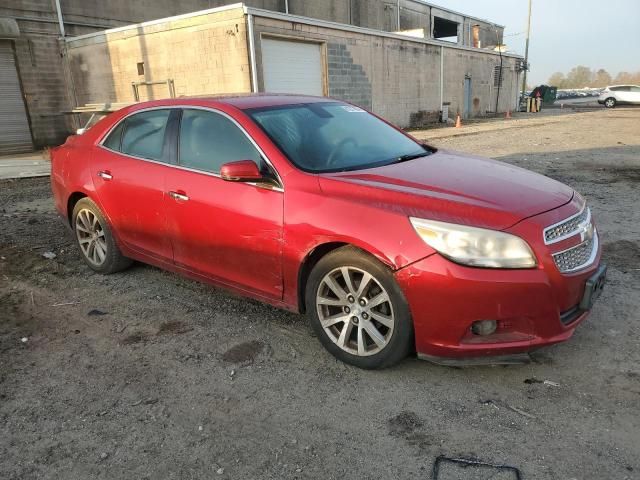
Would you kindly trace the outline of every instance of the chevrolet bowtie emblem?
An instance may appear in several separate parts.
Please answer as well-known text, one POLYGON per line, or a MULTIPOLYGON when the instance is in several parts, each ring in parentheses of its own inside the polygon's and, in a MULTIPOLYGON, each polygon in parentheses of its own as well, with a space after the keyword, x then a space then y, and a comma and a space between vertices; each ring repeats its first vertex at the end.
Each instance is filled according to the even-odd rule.
POLYGON ((594 230, 593 224, 590 222, 588 223, 584 222, 586 223, 581 223, 578 228, 578 231, 580 235, 581 242, 584 242, 586 240, 590 240, 593 238, 594 230))

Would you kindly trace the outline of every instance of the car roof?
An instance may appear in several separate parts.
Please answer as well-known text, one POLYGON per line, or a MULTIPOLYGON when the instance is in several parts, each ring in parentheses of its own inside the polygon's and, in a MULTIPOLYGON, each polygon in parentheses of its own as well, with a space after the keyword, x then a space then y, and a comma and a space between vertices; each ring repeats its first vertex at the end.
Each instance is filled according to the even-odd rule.
POLYGON ((205 106, 211 107, 222 104, 226 104, 232 106, 241 110, 274 106, 315 103, 333 102, 338 101, 329 98, 305 95, 293 94, 257 93, 238 93, 236 94, 204 95, 198 96, 182 96, 182 97, 136 103, 136 110, 152 106, 190 105, 205 106))
POLYGON ((241 109, 255 108, 296 104, 317 103, 330 102, 335 100, 329 98, 305 95, 289 94, 257 93, 245 94, 230 96, 225 96, 221 98, 216 98, 216 101, 226 103, 241 109))

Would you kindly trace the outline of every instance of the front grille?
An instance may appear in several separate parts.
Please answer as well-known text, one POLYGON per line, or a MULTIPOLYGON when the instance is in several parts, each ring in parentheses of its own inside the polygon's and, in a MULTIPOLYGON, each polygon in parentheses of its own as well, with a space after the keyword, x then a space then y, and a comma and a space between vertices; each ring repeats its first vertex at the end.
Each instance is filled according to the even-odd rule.
POLYGON ((580 213, 558 224, 546 228, 544 232, 544 239, 546 244, 550 244, 555 243, 578 233, 582 225, 590 223, 590 212, 589 208, 584 208, 580 213))
POLYGON ((594 234, 592 238, 576 246, 553 255, 554 261, 560 272, 566 273, 575 271, 587 266, 592 262, 598 247, 598 239, 597 234, 594 230, 594 234))

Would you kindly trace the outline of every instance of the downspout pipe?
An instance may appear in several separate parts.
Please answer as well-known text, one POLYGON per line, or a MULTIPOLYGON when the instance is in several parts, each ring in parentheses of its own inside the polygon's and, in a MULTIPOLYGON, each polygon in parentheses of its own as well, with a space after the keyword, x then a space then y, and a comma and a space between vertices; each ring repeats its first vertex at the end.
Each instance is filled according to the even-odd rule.
POLYGON ((249 50, 251 77, 251 88, 253 93, 257 93, 258 91, 257 73, 256 58, 255 50, 254 33, 254 18, 252 14, 247 14, 247 31, 249 43, 249 50))
POLYGON ((444 47, 440 45, 440 111, 442 112, 443 111, 444 103, 444 47))
POLYGON ((496 35, 498 42, 498 49, 500 56, 500 62, 498 83, 495 112, 497 115, 498 111, 500 94, 502 81, 503 67, 502 45, 500 40, 498 31, 496 29, 496 35))
POLYGON ((55 4, 58 21, 61 35, 61 37, 65 38, 65 31, 63 18, 61 9, 60 2, 59 0, 55 0, 55 4))

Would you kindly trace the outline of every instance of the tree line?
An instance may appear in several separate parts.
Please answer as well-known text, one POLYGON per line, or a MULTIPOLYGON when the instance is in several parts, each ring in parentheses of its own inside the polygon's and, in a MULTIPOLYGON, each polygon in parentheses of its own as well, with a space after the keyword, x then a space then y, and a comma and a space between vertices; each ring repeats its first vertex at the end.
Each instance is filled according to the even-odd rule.
POLYGON ((620 72, 614 77, 604 69, 595 70, 585 66, 576 66, 567 73, 557 72, 551 75, 547 83, 551 86, 555 86, 559 88, 568 89, 575 88, 575 89, 588 87, 593 88, 599 88, 617 84, 633 84, 640 85, 640 71, 634 72, 620 72))

